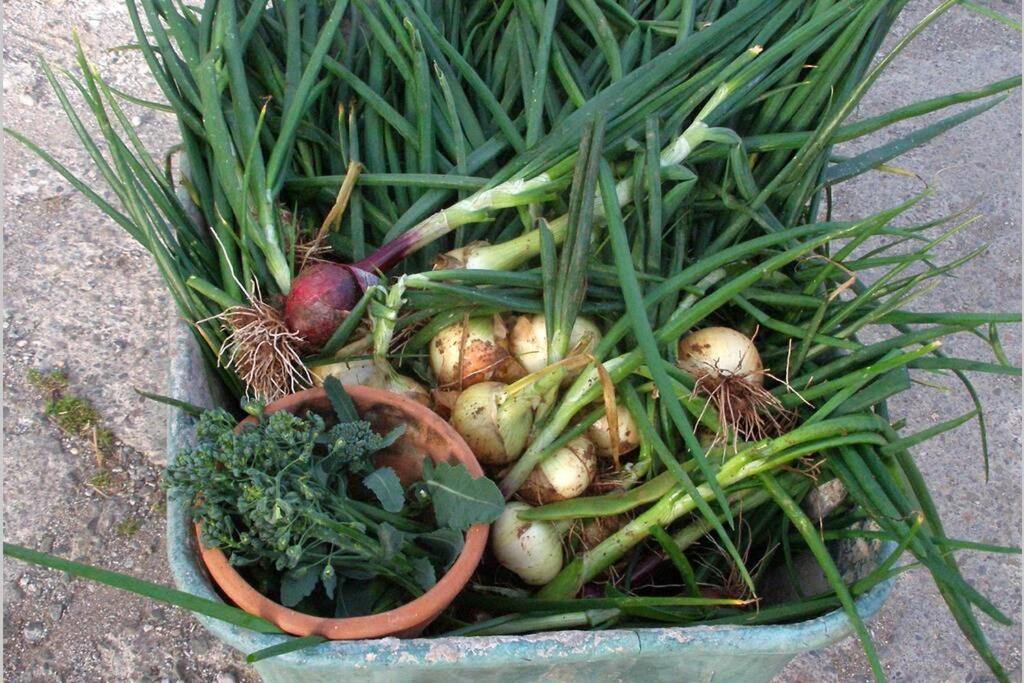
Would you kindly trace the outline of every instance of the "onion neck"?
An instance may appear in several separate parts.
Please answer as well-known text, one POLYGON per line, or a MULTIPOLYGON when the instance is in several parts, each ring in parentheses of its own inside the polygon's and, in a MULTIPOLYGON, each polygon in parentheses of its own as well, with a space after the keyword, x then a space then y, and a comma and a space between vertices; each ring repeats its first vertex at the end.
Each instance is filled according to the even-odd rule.
POLYGON ((401 260, 459 227, 472 223, 486 221, 495 210, 512 208, 552 198, 564 183, 560 178, 553 178, 547 173, 542 173, 530 179, 511 179, 491 188, 481 190, 447 208, 432 214, 395 239, 385 244, 352 266, 367 272, 387 272, 401 260))
MULTIPOLYGON (((458 259, 466 269, 496 270, 506 271, 515 269, 539 255, 541 243, 539 230, 535 230, 501 244, 482 246, 464 251, 462 258, 458 259)), ((730 138, 722 129, 709 128, 702 119, 697 119, 683 133, 664 148, 659 158, 660 168, 666 169, 680 164, 702 143, 708 140, 722 141, 730 138)), ((616 201, 622 207, 629 205, 634 199, 633 179, 627 178, 616 183, 616 201)), ((563 215, 548 223, 554 243, 559 244, 565 239, 568 220, 568 215, 563 215)), ((603 220, 605 214, 602 199, 599 195, 595 200, 594 215, 595 220, 603 220)))

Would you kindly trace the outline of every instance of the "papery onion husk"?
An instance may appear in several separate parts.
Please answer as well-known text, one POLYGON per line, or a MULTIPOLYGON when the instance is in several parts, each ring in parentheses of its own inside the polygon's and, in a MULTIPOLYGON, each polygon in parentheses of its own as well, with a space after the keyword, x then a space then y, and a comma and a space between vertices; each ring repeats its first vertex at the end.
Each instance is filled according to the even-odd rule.
POLYGON ((774 395, 764 388, 765 369, 753 340, 742 333, 727 327, 709 327, 694 332, 681 339, 678 345, 678 366, 695 379, 694 393, 706 397, 709 405, 715 409, 721 428, 720 438, 735 445, 740 440, 754 441, 784 433, 792 422, 793 416, 774 395))
POLYGON ((597 471, 597 462, 594 445, 586 437, 577 437, 547 458, 536 467, 518 493, 522 499, 535 505, 541 505, 577 497, 588 489, 597 471))
POLYGON ((460 394, 452 410, 452 424, 482 463, 494 466, 506 464, 519 458, 526 447, 533 421, 533 414, 529 401, 507 396, 508 385, 497 382, 483 382, 469 387, 460 394))
MULTIPOLYGON (((529 316, 519 316, 509 333, 509 347, 518 362, 530 373, 536 372, 548 365, 548 339, 545 316, 540 314, 529 316)), ((584 317, 576 317, 570 336, 570 348, 580 353, 592 353, 600 341, 602 336, 596 324, 584 317)), ((571 381, 581 370, 575 370, 567 375, 566 381, 571 381)))
MULTIPOLYGON (((621 456, 629 453, 638 447, 640 442, 639 430, 632 416, 624 406, 617 404, 618 431, 619 441, 618 455, 621 456)), ((586 435, 594 444, 596 453, 599 457, 613 459, 615 455, 612 449, 611 433, 608 418, 604 415, 588 428, 586 435)))
POLYGON ((471 318, 442 329, 429 344, 430 364, 439 388, 452 389, 466 388, 480 382, 491 381, 511 382, 526 374, 520 364, 511 356, 506 345, 506 331, 502 322, 497 316, 471 318))
POLYGON ((725 327, 710 327, 699 330, 688 335, 679 342, 678 351, 678 366, 696 379, 710 378, 706 381, 719 381, 730 378, 738 378, 757 386, 763 385, 764 372, 760 356, 752 340, 741 332, 725 327))

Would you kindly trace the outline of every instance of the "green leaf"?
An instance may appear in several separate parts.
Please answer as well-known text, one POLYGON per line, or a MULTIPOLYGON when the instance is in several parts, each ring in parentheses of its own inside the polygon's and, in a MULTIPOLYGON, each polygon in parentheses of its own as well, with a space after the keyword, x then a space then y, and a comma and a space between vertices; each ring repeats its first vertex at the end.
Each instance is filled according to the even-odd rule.
POLYGON ((137 387, 133 387, 134 391, 138 394, 151 400, 175 407, 192 416, 198 417, 203 414, 204 409, 196 405, 166 396, 148 392, 141 390, 137 387))
POLYGON ((361 616, 369 614, 376 599, 375 587, 380 582, 376 580, 349 579, 342 580, 337 590, 336 617, 340 618, 361 616))
POLYGON ((495 483, 486 477, 474 479, 462 464, 453 465, 442 462, 424 468, 424 478, 433 503, 436 517, 439 525, 453 529, 464 530, 475 524, 492 522, 498 518, 504 508, 504 499, 495 483))
POLYGON ((261 633, 281 633, 280 629, 263 619, 218 601, 210 600, 127 575, 71 561, 13 544, 3 543, 4 555, 26 562, 65 572, 69 574, 107 585, 214 618, 261 633))
POLYGON ((340 381, 333 376, 329 376, 325 380, 323 385, 326 393, 338 418, 339 422, 344 423, 360 421, 360 417, 352 400, 345 391, 340 381))
POLYGON ((397 513, 403 509, 405 500, 403 487, 397 475, 391 467, 383 467, 376 470, 363 479, 363 484, 374 493, 386 512, 397 513))
POLYGON ((442 528, 431 532, 420 534, 416 537, 415 542, 426 549, 440 561, 445 568, 450 567, 458 557, 464 545, 464 536, 460 531, 449 528, 442 528))
POLYGON ((313 592, 320 578, 319 573, 307 566, 286 572, 282 577, 280 593, 282 604, 287 607, 293 607, 313 592))
POLYGON ((381 544, 383 555, 385 560, 389 560, 396 556, 400 551, 405 542, 405 535, 390 524, 386 522, 382 522, 378 527, 377 532, 378 539, 381 544))
POLYGON ((308 648, 318 645, 328 640, 322 636, 312 635, 298 638, 289 639, 282 643, 259 650, 249 654, 246 658, 247 663, 254 663, 266 659, 308 648))
POLYGON ((412 558, 411 562, 413 569, 413 576, 418 585, 426 591, 435 585, 437 580, 434 568, 429 559, 422 557, 412 558))

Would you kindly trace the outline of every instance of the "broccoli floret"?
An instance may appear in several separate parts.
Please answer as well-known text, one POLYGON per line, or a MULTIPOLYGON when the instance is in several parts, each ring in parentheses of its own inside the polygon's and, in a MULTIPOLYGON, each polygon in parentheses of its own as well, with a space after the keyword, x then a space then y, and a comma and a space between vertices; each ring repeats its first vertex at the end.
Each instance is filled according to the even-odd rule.
POLYGON ((331 472, 345 471, 360 477, 370 474, 374 469, 373 461, 370 456, 395 442, 404 431, 404 425, 397 427, 388 434, 383 436, 376 433, 367 421, 338 423, 325 434, 325 445, 328 451, 327 461, 331 472))

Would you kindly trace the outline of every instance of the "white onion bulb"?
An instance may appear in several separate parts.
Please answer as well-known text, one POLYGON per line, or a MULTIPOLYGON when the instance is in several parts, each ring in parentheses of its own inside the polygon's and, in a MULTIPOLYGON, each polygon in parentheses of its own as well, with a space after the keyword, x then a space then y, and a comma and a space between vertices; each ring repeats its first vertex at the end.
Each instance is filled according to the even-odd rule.
MULTIPOLYGON (((520 316, 511 330, 509 337, 509 346, 514 356, 528 373, 535 373, 548 365, 548 341, 545 317, 542 313, 531 316, 520 316)), ((570 334, 570 349, 575 349, 586 336, 587 342, 581 351, 591 354, 601 340, 601 332, 591 320, 577 316, 570 334)), ((570 374, 574 377, 579 371, 570 374)))
POLYGON ((503 465, 519 458, 526 446, 532 424, 533 414, 528 403, 514 399, 504 400, 507 385, 497 382, 481 382, 465 389, 459 396, 452 410, 452 425, 481 462, 488 465, 503 465))
POLYGON ((760 356, 752 340, 745 335, 733 329, 724 327, 710 327, 699 330, 688 335, 679 342, 678 353, 678 366, 696 379, 720 380, 734 378, 741 378, 756 386, 763 385, 763 368, 760 356))
POLYGON ((493 380, 513 381, 525 374, 506 349, 504 325, 495 317, 477 317, 443 328, 429 344, 430 365, 439 386, 444 387, 464 388, 480 382, 493 380))
POLYGON ((594 445, 585 437, 577 437, 547 458, 534 469, 518 493, 524 499, 536 505, 540 505, 576 497, 585 492, 592 482, 597 470, 597 463, 594 445))
POLYGON ((411 378, 400 374, 388 365, 379 363, 372 359, 359 359, 350 361, 342 361, 309 367, 314 386, 322 386, 326 377, 333 376, 344 385, 358 385, 376 388, 402 395, 428 407, 432 405, 431 395, 426 388, 411 378))
POLYGON ((544 585, 556 577, 561 570, 563 562, 561 535, 553 524, 543 521, 526 521, 518 519, 518 512, 532 507, 524 503, 510 501, 493 525, 491 531, 491 546, 495 557, 503 566, 516 574, 528 585, 544 585))
MULTIPOLYGON (((639 430, 633 418, 627 409, 621 405, 616 405, 618 426, 619 456, 629 453, 640 445, 639 430)), ((604 415, 588 428, 586 435, 594 444, 596 454, 600 457, 613 458, 611 432, 607 415, 604 415)))

